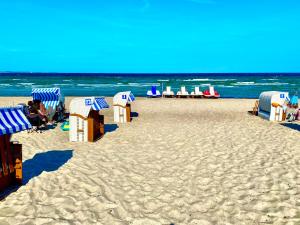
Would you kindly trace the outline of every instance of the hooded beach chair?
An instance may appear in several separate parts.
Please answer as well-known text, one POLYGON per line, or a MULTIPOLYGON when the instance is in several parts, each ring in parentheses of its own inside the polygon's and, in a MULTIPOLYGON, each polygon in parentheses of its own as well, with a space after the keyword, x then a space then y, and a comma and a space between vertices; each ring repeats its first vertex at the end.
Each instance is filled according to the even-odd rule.
POLYGON ((96 97, 92 96, 90 97, 78 97, 73 99, 70 103, 69 131, 69 140, 72 142, 92 142, 96 141, 101 138, 104 134, 105 130, 104 129, 104 115, 101 115, 100 112, 101 110, 109 108, 109 106, 104 97, 96 97))
POLYGON ((147 96, 150 97, 155 98, 156 97, 160 97, 161 96, 160 91, 158 91, 156 86, 152 86, 151 90, 148 90, 147 92, 147 96))
POLYGON ((22 184, 22 145, 16 142, 12 142, 10 141, 12 134, 25 130, 30 129, 31 125, 23 113, 21 107, 13 107, 9 108, 0 108, 0 192, 4 191, 8 186, 18 184, 18 185, 22 184))
POLYGON ((195 97, 194 98, 198 97, 202 97, 203 96, 203 92, 201 91, 200 90, 199 86, 196 86, 193 92, 191 92, 191 97, 195 97))
POLYGON ((113 99, 114 117, 114 122, 118 123, 122 123, 131 122, 131 115, 132 117, 131 110, 131 103, 136 100, 132 92, 131 91, 127 91, 125 92, 120 92, 115 95, 113 99))
POLYGON ((286 106, 287 99, 289 99, 289 93, 287 92, 268 91, 266 92, 262 92, 259 97, 258 114, 259 117, 266 119, 270 121, 281 121, 285 120, 286 109, 285 104, 286 106))
POLYGON ((167 86, 166 89, 167 90, 163 92, 163 97, 174 97, 174 93, 175 92, 171 91, 171 86, 167 86))
POLYGON ((189 94, 186 90, 185 86, 182 86, 180 90, 180 91, 177 92, 177 97, 180 97, 178 98, 183 97, 188 97, 189 95, 189 94))
POLYGON ((61 88, 33 88, 32 91, 33 101, 38 100, 42 102, 45 107, 47 112, 48 112, 48 118, 49 120, 56 119, 54 120, 59 121, 63 120, 64 116, 64 100, 61 94, 60 89, 61 88))

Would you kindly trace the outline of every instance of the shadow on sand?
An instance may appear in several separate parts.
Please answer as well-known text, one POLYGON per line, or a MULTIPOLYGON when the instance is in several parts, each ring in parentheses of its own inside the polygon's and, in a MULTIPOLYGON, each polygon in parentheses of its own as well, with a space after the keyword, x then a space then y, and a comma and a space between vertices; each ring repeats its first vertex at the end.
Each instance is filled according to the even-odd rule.
POLYGON ((26 184, 33 178, 40 175, 43 171, 50 172, 55 171, 65 164, 68 160, 72 158, 73 154, 73 150, 53 150, 51 151, 38 153, 31 159, 26 160, 23 164, 23 182, 24 186, 26 184))
POLYGON ((112 132, 113 132, 118 129, 118 125, 116 124, 105 124, 105 133, 112 132))
POLYGON ((280 125, 287 127, 291 129, 293 129, 297 131, 300 131, 300 124, 292 123, 283 123, 280 125))
MULTIPOLYGON (((39 176, 43 171, 50 172, 55 171, 65 164, 68 160, 72 158, 73 154, 73 150, 53 150, 51 151, 50 151, 38 153, 31 159, 26 160, 23 164, 23 177, 22 184, 25 185, 33 178, 39 176)), ((20 186, 16 185, 12 185, 0 194, 0 200, 4 199, 5 198, 10 194, 18 190, 20 186)))
POLYGON ((132 118, 140 116, 139 115, 139 113, 135 112, 131 112, 131 116, 132 118))

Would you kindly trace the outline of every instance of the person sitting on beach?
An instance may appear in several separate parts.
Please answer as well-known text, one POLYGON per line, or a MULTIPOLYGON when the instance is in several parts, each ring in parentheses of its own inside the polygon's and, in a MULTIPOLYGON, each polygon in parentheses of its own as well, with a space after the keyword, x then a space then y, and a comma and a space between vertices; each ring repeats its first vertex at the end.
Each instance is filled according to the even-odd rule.
POLYGON ((42 102, 38 100, 34 100, 33 102, 31 101, 28 102, 29 108, 29 110, 30 114, 34 114, 38 115, 41 120, 45 123, 48 123, 48 119, 46 110, 42 102))

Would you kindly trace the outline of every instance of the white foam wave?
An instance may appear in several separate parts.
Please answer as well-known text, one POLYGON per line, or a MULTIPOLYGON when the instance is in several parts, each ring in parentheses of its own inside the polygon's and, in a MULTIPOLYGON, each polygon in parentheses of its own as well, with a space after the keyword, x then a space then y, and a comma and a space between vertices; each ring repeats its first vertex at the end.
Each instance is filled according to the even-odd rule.
POLYGON ((35 84, 36 83, 17 83, 20 85, 27 86, 31 86, 35 84))
MULTIPOLYGON (((159 86, 160 86, 160 83, 128 83, 129 86, 134 87, 149 87, 154 85, 159 86)), ((124 84, 124 86, 128 86, 126 85, 124 84)))
POLYGON ((189 82, 200 82, 207 81, 216 82, 220 82, 233 81, 237 79, 215 79, 203 78, 199 79, 201 78, 196 78, 192 79, 186 79, 182 81, 189 82))
POLYGON ((72 84, 52 84, 55 86, 72 86, 72 84))
POLYGON ((233 88, 235 86, 229 85, 215 85, 216 87, 229 88, 233 88))
POLYGON ((238 86, 274 86, 285 85, 289 85, 289 83, 282 83, 278 82, 268 83, 263 83, 247 82, 237 82, 231 85, 238 86))
POLYGON ((77 84, 78 87, 91 87, 95 88, 100 87, 129 87, 127 86, 132 87, 151 87, 153 85, 160 86, 160 84, 158 83, 130 83, 126 84, 122 83, 117 83, 115 84, 77 84))
POLYGON ((0 86, 3 86, 8 87, 13 85, 10 84, 0 84, 0 86))
POLYGON ((237 82, 234 84, 232 85, 252 85, 256 83, 254 82, 250 81, 252 82, 237 82))

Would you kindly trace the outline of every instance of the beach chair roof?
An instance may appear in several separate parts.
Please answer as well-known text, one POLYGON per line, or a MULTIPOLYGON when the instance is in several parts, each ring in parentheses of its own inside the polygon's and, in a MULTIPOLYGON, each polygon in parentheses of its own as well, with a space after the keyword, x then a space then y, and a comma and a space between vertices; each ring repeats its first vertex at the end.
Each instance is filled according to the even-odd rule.
POLYGON ((136 99, 135 98, 131 91, 127 91, 125 92, 120 92, 115 95, 113 99, 113 104, 115 105, 119 105, 125 107, 127 103, 132 102, 136 99))
POLYGON ((32 126, 22 111, 22 107, 11 107, 7 108, 0 108, 0 135, 11 134, 19 132, 24 130, 31 129, 32 126))
POLYGON ((33 100, 38 100, 42 101, 46 109, 47 109, 51 106, 53 108, 54 108, 58 105, 61 98, 60 88, 33 88, 32 91, 33 100))
POLYGON ((282 105, 286 102, 284 101, 289 101, 289 93, 287 92, 269 91, 265 92, 263 92, 260 94, 259 101, 259 109, 263 111, 270 112, 272 103, 279 103, 277 104, 282 105))
POLYGON ((104 97, 80 97, 72 99, 72 100, 70 104, 70 113, 73 114, 77 114, 87 117, 90 111, 93 110, 99 111, 103 109, 109 108, 109 106, 104 97))
POLYGON ((58 98, 60 95, 60 88, 33 88, 32 90, 32 94, 34 98, 37 97, 40 101, 40 98, 45 99, 54 98, 58 98))

